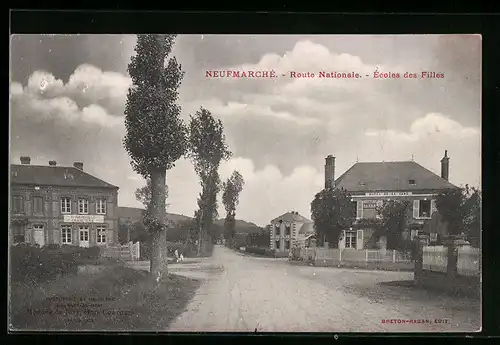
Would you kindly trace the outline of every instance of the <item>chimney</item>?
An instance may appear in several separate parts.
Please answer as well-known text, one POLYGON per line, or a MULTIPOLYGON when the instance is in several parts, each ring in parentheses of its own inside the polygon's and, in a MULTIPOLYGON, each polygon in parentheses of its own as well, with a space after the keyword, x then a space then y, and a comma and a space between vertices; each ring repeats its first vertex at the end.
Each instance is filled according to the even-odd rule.
POLYGON ((31 158, 27 156, 24 156, 20 157, 21 164, 25 165, 29 165, 31 160, 31 158))
POLYGON ((447 150, 445 150, 445 152, 444 156, 441 160, 441 177, 446 180, 450 179, 449 178, 449 158, 447 154, 447 150))
POLYGON ((83 162, 74 162, 73 166, 78 169, 83 171, 83 162))
POLYGON ((330 155, 326 157, 325 170, 325 188, 333 188, 335 187, 334 182, 335 184, 335 157, 331 155, 330 155))
POLYGON ((51 160, 50 162, 49 160, 49 166, 56 166, 57 165, 56 161, 51 160))

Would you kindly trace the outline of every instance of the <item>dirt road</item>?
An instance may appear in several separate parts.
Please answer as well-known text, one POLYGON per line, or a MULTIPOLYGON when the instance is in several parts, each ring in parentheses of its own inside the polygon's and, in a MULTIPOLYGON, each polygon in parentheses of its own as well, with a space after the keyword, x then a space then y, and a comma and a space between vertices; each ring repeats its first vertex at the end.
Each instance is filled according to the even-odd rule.
POLYGON ((224 269, 211 273, 183 314, 171 324, 170 331, 194 332, 372 332, 467 332, 480 330, 480 301, 454 298, 415 289, 389 285, 384 282, 411 280, 414 273, 340 269, 290 265, 285 259, 273 259, 244 256, 224 247, 216 246, 212 260, 214 265, 223 265, 224 269))

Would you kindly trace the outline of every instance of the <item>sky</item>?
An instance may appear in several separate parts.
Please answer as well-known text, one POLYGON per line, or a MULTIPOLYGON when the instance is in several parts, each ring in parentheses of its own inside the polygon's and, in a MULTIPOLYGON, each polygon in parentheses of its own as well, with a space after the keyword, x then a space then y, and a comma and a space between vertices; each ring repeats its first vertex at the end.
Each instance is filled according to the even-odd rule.
MULTIPOLYGON (((396 36, 334 35, 301 36, 295 35, 179 35, 172 52, 186 73, 179 91, 183 117, 186 121, 202 106, 223 122, 227 143, 234 156, 221 164, 219 172, 224 181, 235 169, 242 173, 245 183, 235 217, 261 225, 292 209, 310 218, 310 202, 323 187, 325 157, 331 154, 336 157, 336 178, 358 161, 415 161, 439 175, 441 159, 446 149, 450 158, 450 181, 456 185, 481 185, 481 37, 476 35, 400 35, 396 36), (227 78, 206 78, 206 70, 275 70, 279 77, 263 79, 227 78), (321 71, 361 73, 362 79, 289 78, 290 71, 316 73, 321 71), (405 72, 419 74, 423 71, 442 73, 444 78, 403 78, 405 72), (374 71, 400 73, 400 79, 374 79, 374 71)), ((123 121, 127 90, 131 84, 126 67, 134 53, 136 35, 14 35, 11 40, 11 82, 10 86, 11 162, 18 163, 21 155, 31 156, 33 164, 47 165, 49 160, 56 160, 58 164, 71 166, 74 161, 84 161, 84 170, 119 187, 119 206, 142 207, 135 199, 134 191, 146 182, 132 170, 122 143, 125 131, 123 121)), ((196 201, 201 188, 191 163, 183 158, 167 173, 169 212, 192 216, 197 206, 196 201)), ((225 212, 220 202, 219 215, 224 218, 225 212)))

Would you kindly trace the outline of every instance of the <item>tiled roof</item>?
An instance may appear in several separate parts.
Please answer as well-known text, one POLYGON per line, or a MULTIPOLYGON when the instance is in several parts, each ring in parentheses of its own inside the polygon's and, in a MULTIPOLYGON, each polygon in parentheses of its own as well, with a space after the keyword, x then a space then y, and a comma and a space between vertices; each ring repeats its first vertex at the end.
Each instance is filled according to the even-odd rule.
POLYGON ((285 222, 290 222, 294 221, 298 222, 311 223, 312 221, 306 218, 295 212, 288 212, 272 220, 271 223, 281 220, 285 222))
POLYGON ((11 184, 19 184, 40 185, 57 186, 82 187, 119 188, 85 172, 74 167, 52 166, 24 165, 19 165, 11 164, 11 184))
POLYGON ((356 163, 335 181, 336 188, 343 188, 350 192, 375 191, 395 191, 430 190, 439 190, 453 188, 458 188, 439 176, 413 161, 406 161, 402 162, 364 162, 356 163), (414 180, 415 184, 410 184, 409 180, 414 180))

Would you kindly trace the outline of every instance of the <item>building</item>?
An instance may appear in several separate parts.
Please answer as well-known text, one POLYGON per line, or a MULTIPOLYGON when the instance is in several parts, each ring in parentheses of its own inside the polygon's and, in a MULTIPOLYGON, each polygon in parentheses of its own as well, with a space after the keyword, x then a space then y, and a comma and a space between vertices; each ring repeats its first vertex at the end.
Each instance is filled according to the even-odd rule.
POLYGON ((314 235, 314 229, 312 221, 300 215, 299 212, 291 211, 271 220, 269 225, 270 237, 270 249, 283 252, 290 250, 294 244, 304 247, 308 239, 314 235))
MULTIPOLYGON (((441 177, 413 161, 391 162, 362 162, 356 163, 339 177, 335 180, 335 157, 331 156, 326 157, 325 172, 325 187, 342 188, 348 191, 355 205, 357 223, 362 219, 372 219, 378 217, 377 208, 382 206, 385 200, 409 200, 413 204, 408 216, 409 224, 414 223, 423 225, 425 221, 430 221, 433 214, 436 210, 434 196, 444 190, 457 187, 448 181, 449 173, 449 158, 446 150, 441 162, 441 177)), ((372 239, 373 229, 366 228, 357 230, 347 229, 343 231, 338 243, 339 248, 365 249, 368 243, 378 239, 372 239)), ((384 237, 378 243, 378 247, 384 247, 384 237)))
POLYGON ((103 181, 83 171, 83 163, 75 162, 73 167, 57 166, 56 161, 50 161, 48 166, 30 165, 31 157, 21 157, 21 165, 14 164, 10 165, 10 179, 11 201, 10 213, 11 221, 11 238, 14 243, 29 243, 43 246, 47 244, 62 244, 86 247, 98 245, 105 245, 118 242, 118 216, 116 211, 118 200, 118 187, 103 181))

